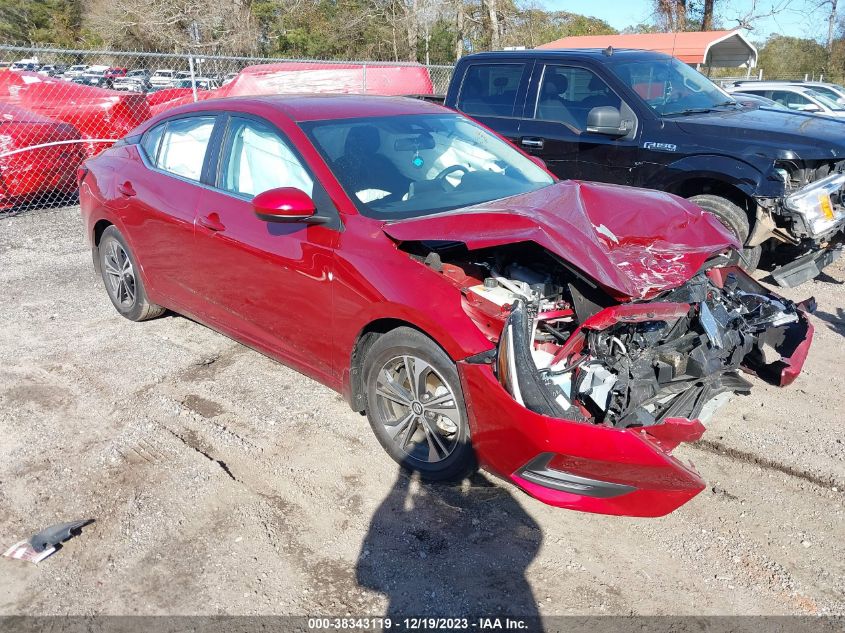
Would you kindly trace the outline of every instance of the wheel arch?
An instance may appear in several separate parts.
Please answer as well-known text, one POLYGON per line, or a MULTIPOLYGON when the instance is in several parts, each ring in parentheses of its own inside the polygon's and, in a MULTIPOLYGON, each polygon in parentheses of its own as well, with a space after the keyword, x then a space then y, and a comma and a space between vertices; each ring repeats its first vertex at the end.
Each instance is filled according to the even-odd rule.
POLYGON ((417 324, 404 319, 393 317, 381 317, 368 322, 359 332, 356 337, 350 353, 348 374, 343 382, 344 397, 354 411, 363 413, 366 409, 366 393, 363 382, 363 366, 368 350, 379 337, 400 327, 408 327, 421 333, 442 349, 450 359, 455 360, 443 344, 417 324))
POLYGON ((99 275, 100 271, 99 250, 99 245, 103 234, 108 227, 115 225, 110 220, 101 218, 102 219, 97 220, 92 228, 91 233, 92 257, 95 270, 99 275))
POLYGON ((757 203, 755 199, 734 183, 708 175, 690 177, 681 181, 672 186, 668 191, 686 199, 699 195, 712 195, 721 197, 726 199, 745 211, 749 221, 749 225, 753 226, 756 217, 757 203))

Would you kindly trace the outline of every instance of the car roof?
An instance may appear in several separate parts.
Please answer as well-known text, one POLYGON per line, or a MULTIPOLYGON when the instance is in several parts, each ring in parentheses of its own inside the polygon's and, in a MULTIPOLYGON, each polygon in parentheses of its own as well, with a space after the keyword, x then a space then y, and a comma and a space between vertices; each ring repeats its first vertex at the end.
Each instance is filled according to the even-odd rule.
POLYGON ((670 55, 654 51, 645 50, 607 47, 608 48, 560 49, 532 49, 508 51, 491 51, 472 54, 462 58, 467 60, 507 58, 530 59, 536 59, 554 57, 566 57, 570 59, 594 59, 634 61, 660 59, 673 59, 670 55))
POLYGON ((440 114, 452 111, 442 106, 414 98, 367 95, 333 94, 292 94, 237 97, 205 100, 171 109, 166 111, 161 118, 181 113, 232 110, 249 112, 254 108, 261 111, 273 110, 296 122, 420 114, 440 114))
POLYGON ((749 90, 759 89, 772 90, 792 90, 797 92, 808 91, 812 91, 812 86, 804 84, 794 84, 774 82, 760 82, 752 84, 742 84, 733 87, 736 89, 749 90))

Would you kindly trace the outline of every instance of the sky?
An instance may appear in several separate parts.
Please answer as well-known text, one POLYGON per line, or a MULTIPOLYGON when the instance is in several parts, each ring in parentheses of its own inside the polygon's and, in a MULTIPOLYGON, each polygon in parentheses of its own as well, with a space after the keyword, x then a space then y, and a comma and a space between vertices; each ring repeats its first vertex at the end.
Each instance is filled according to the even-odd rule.
MULTIPOLYGON (((754 41, 761 41, 773 33, 800 37, 821 38, 826 36, 827 26, 823 10, 814 12, 807 8, 818 3, 811 0, 716 0, 716 12, 723 28, 733 28, 737 23, 732 19, 737 16, 749 14, 753 6, 756 14, 769 13, 773 5, 779 6, 788 5, 777 16, 762 18, 756 21, 754 31, 745 33, 754 41)), ((540 0, 539 3, 549 10, 559 10, 593 16, 604 20, 618 30, 641 23, 650 22, 653 14, 653 0, 594 0, 590 2, 583 0, 540 0)))

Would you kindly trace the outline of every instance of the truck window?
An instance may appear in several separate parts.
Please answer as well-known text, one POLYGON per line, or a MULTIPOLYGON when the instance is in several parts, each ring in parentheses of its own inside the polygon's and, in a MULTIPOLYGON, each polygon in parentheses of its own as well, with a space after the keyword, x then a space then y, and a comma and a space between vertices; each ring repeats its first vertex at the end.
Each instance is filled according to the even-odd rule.
POLYGON ((517 94, 525 68, 525 63, 515 63, 513 64, 479 64, 471 65, 467 70, 462 83, 458 104, 458 109, 470 115, 493 116, 514 116, 517 94))
POLYGON ((596 107, 611 106, 621 110, 622 101, 601 78, 591 71, 583 68, 555 65, 546 65, 541 80, 534 116, 538 119, 563 123, 577 131, 585 131, 589 111, 596 107))

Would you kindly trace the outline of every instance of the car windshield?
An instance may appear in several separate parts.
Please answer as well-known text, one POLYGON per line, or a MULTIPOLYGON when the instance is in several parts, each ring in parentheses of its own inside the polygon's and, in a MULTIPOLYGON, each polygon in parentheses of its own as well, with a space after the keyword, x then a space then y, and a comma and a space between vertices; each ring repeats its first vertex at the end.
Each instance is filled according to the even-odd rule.
POLYGON ((673 58, 661 58, 652 60, 625 61, 611 64, 611 68, 615 75, 641 97, 657 114, 665 116, 687 114, 734 106, 734 101, 731 96, 717 86, 706 77, 689 66, 673 58))
POLYGON ((832 99, 818 91, 814 89, 812 90, 807 90, 805 94, 818 102, 828 109, 834 111, 845 111, 845 106, 834 99, 832 99))
POLYGON ((482 203, 538 189, 552 184, 554 180, 546 171, 495 135, 463 116, 451 114, 436 114, 361 118, 305 122, 300 125, 323 156, 346 191, 355 202, 362 214, 382 219, 395 219, 425 215, 482 203))

